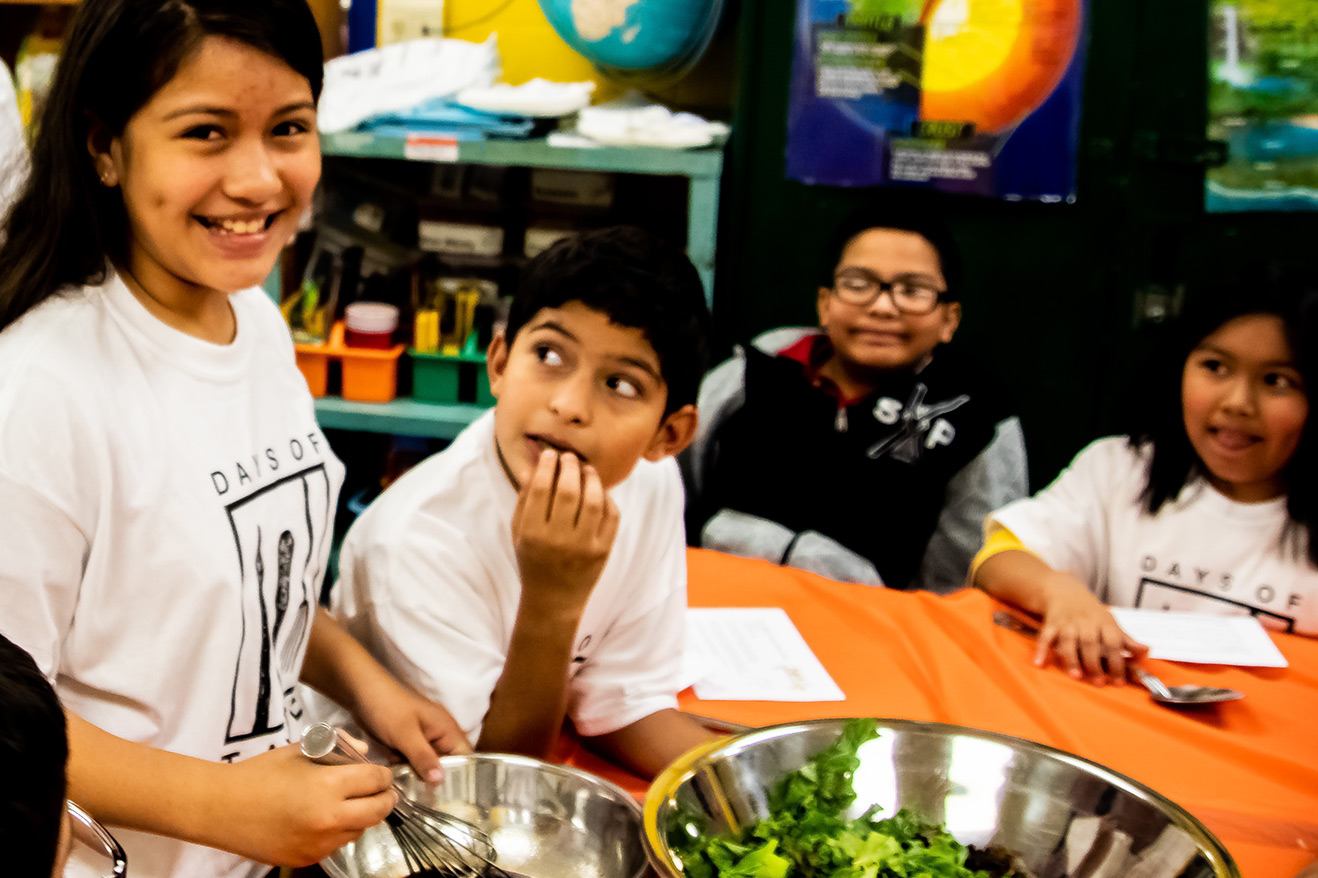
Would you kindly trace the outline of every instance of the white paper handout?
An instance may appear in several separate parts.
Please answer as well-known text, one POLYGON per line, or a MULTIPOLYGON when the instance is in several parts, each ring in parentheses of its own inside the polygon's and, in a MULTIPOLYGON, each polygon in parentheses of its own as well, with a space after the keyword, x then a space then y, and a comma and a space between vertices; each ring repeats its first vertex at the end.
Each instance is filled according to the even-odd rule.
POLYGON ((780 608, 692 608, 687 610, 687 630, 684 676, 694 681, 696 695, 703 700, 741 700, 795 702, 845 700, 845 696, 808 646, 784 610, 780 608))
POLYGON ((1180 662, 1262 667, 1286 667, 1288 663, 1257 619, 1251 616, 1220 616, 1202 613, 1123 608, 1111 608, 1111 612, 1122 629, 1133 638, 1149 646, 1151 658, 1180 662))

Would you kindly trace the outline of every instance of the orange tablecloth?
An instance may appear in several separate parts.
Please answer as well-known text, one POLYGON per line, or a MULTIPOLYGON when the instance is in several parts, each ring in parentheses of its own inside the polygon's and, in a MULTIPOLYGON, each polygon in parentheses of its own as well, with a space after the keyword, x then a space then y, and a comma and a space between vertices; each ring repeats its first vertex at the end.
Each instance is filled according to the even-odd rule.
MULTIPOLYGON (((1290 666, 1284 669, 1248 669, 1149 661, 1146 666, 1170 684, 1198 682, 1235 688, 1247 693, 1241 701, 1190 711, 1159 707, 1137 686, 1099 688, 1072 680, 1056 668, 1038 669, 1031 664, 1033 640, 992 624, 993 600, 973 589, 945 597, 841 584, 793 570, 701 550, 689 551, 689 604, 696 607, 782 607, 847 697, 845 702, 810 703, 699 701, 689 689, 679 697, 685 710, 756 726, 811 718, 866 715, 952 723, 1014 735, 1070 751, 1134 778, 1182 805, 1204 822, 1228 847, 1246 878, 1288 878, 1318 857, 1318 640, 1286 635, 1273 635, 1290 666)), ((571 760, 642 793, 646 784, 577 753, 571 760)))

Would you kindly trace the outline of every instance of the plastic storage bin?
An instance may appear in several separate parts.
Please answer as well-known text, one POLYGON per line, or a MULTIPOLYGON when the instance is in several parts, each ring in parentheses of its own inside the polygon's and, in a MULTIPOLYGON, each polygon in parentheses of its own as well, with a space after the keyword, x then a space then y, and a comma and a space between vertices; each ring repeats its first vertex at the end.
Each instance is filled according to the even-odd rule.
POLYGON ((328 390, 328 377, 330 356, 328 343, 319 344, 295 344, 296 365, 307 382, 311 395, 316 398, 324 397, 328 390))
POLYGON ((413 398, 419 401, 435 403, 472 403, 484 406, 493 405, 494 399, 490 391, 484 355, 480 354, 447 355, 409 350, 413 372, 413 398))
POLYGON ((360 402, 382 403, 392 401, 397 394, 397 384, 399 360, 406 346, 400 344, 384 350, 350 347, 342 344, 343 328, 341 323, 335 326, 335 334, 339 344, 337 354, 341 362, 342 396, 344 400, 360 402))
POLYGON ((295 345, 297 364, 307 382, 312 397, 324 397, 328 390, 329 360, 336 359, 341 362, 341 394, 344 400, 377 403, 388 402, 396 398, 399 360, 406 346, 400 344, 384 349, 349 347, 344 343, 345 329, 343 322, 339 321, 333 326, 327 343, 316 345, 295 345))

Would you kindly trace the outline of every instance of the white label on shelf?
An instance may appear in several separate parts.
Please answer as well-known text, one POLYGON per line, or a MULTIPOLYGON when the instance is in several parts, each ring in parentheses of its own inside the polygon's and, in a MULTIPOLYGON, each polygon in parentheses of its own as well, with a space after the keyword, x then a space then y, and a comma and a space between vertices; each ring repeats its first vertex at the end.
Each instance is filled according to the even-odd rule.
POLYGON ((455 138, 451 137, 410 134, 405 141, 404 154, 406 159, 445 162, 456 162, 458 158, 458 142, 455 138))

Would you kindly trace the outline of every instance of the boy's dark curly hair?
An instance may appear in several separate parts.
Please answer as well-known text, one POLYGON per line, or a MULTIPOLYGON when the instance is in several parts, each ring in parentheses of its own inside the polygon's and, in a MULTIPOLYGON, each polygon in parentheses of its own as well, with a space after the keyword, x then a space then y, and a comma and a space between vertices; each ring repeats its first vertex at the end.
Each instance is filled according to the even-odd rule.
POLYGON ((699 386, 707 365, 710 316, 699 274, 684 253, 651 233, 632 226, 617 226, 583 233, 561 240, 531 260, 523 273, 510 307, 504 336, 510 347, 519 331, 541 310, 578 302, 605 315, 615 324, 640 330, 654 349, 667 390, 665 416, 687 404, 696 403, 699 386))
POLYGON ((0 635, 0 827, 0 844, 6 852, 5 874, 50 876, 54 866, 66 796, 66 766, 68 754, 65 717, 55 692, 27 652, 0 635))
POLYGON ((949 227, 938 215, 928 210, 906 203, 891 203, 865 206, 846 215, 833 230, 819 266, 819 284, 824 287, 832 287, 834 279, 833 273, 846 247, 861 233, 874 229, 888 229, 917 234, 929 242, 938 253, 941 270, 947 289, 939 301, 948 302, 959 301, 962 284, 962 264, 959 247, 949 227))

